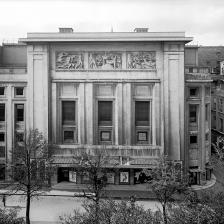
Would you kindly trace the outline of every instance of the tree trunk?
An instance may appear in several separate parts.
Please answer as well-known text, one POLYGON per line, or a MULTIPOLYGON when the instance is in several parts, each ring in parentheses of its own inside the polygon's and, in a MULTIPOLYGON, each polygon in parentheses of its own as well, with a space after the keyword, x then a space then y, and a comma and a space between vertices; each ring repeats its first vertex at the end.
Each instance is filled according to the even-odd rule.
POLYGON ((96 211, 95 216, 95 224, 99 224, 99 199, 97 196, 96 201, 96 208, 95 213, 96 211))
POLYGON ((26 224, 30 224, 30 203, 31 199, 30 194, 30 190, 28 187, 27 191, 27 195, 26 206, 26 224))
POLYGON ((166 205, 164 203, 162 206, 163 210, 163 214, 164 224, 165 224, 169 223, 167 221, 166 209, 166 205))

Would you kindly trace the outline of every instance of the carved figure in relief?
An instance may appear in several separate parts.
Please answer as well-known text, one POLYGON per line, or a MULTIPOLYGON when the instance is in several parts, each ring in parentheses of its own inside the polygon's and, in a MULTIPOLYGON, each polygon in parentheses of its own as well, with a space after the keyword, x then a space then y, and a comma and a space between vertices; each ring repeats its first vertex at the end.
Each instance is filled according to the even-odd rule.
POLYGON ((127 58, 127 65, 129 69, 155 69, 156 67, 156 65, 155 52, 130 52, 132 53, 128 53, 127 58))
POLYGON ((89 54, 89 68, 92 69, 109 69, 107 70, 121 68, 121 54, 117 53, 110 53, 96 52, 98 53, 93 53, 89 54))
POLYGON ((83 69, 83 55, 79 53, 76 54, 72 53, 65 52, 61 52, 57 54, 56 61, 56 68, 59 69, 66 69, 70 70, 75 69, 83 69))
POLYGON ((90 54, 89 57, 89 66, 91 69, 95 69, 96 67, 96 63, 94 59, 93 58, 92 54, 90 54))

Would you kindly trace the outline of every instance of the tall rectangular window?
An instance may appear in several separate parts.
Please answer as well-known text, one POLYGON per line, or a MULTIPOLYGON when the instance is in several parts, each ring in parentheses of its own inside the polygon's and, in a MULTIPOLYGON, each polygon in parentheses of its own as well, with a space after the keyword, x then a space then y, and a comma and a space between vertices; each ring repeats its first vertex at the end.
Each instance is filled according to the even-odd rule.
POLYGON ((5 121, 5 104, 0 104, 0 121, 5 121))
POLYGON ((189 122, 192 123, 197 123, 197 105, 191 104, 193 105, 189 105, 189 122))
POLYGON ((5 133, 1 132, 0 135, 0 142, 4 142, 5 140, 5 133))
POLYGON ((113 101, 98 101, 98 132, 99 143, 102 144, 111 144, 112 142, 113 121, 113 101))
POLYGON ((0 87, 0 96, 4 96, 5 94, 5 87, 0 87))
POLYGON ((113 115, 112 110, 113 110, 112 107, 112 101, 98 101, 98 125, 101 126, 112 126, 112 113, 113 115))
POLYGON ((24 121, 24 104, 15 104, 15 120, 16 122, 20 122, 24 121))
POLYGON ((62 131, 62 135, 63 143, 70 144, 76 143, 77 142, 76 137, 76 132, 77 134, 76 127, 76 102, 74 101, 62 101, 62 126, 63 130, 62 131))
POLYGON ((150 110, 149 106, 149 102, 147 101, 136 101, 135 104, 135 125, 138 126, 148 126, 149 124, 149 110, 150 110))
POLYGON ((0 146, 0 158, 5 158, 5 146, 0 146))
POLYGON ((135 101, 135 127, 136 139, 136 143, 141 144, 145 144, 149 143, 150 133, 150 102, 148 101, 135 101))
POLYGON ((63 101, 62 104, 62 124, 75 124, 75 102, 73 101, 63 101))

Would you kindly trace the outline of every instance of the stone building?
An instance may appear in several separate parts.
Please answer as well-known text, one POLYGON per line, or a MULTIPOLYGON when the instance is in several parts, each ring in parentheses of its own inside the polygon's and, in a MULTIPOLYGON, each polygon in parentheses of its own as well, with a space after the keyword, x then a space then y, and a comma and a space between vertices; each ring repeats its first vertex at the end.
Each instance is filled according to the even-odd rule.
POLYGON ((193 40, 182 32, 147 32, 147 29, 135 29, 135 32, 85 33, 73 32, 72 28, 61 28, 58 33, 28 33, 26 38, 19 39, 20 44, 3 44, 0 50, 1 60, 0 79, 0 162, 2 169, 0 177, 2 181, 9 178, 9 171, 6 165, 11 162, 15 135, 23 137, 24 129, 37 128, 43 132, 50 142, 58 146, 54 151, 54 163, 58 165, 57 171, 52 177, 53 184, 63 181, 82 183, 88 180, 88 175, 80 177, 73 167, 75 162, 72 158, 76 155, 76 162, 79 163, 81 150, 93 153, 95 148, 104 148, 110 153, 111 165, 116 164, 115 169, 108 169, 108 182, 112 184, 134 184, 138 183, 139 172, 144 168, 151 168, 162 153, 166 154, 178 165, 183 166, 186 173, 190 172, 192 183, 202 184, 205 180, 210 178, 205 165, 209 163, 210 151, 210 79, 208 75, 185 69, 183 64, 188 60, 191 67, 198 67, 197 61, 192 59, 192 55, 187 58, 185 50, 185 44, 193 40))

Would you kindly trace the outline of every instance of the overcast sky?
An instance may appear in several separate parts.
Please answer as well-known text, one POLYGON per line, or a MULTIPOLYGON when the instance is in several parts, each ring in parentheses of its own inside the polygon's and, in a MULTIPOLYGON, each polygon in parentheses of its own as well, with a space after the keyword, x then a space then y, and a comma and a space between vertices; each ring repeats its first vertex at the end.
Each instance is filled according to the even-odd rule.
POLYGON ((194 44, 205 45, 224 45, 224 0, 63 0, 0 0, 0 42, 10 42, 15 41, 21 37, 25 37, 27 32, 57 32, 59 27, 73 27, 76 32, 100 31, 110 32, 112 26, 114 32, 129 32, 133 31, 135 27, 148 27, 150 31, 185 31, 187 36, 194 37, 194 44))

